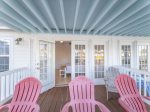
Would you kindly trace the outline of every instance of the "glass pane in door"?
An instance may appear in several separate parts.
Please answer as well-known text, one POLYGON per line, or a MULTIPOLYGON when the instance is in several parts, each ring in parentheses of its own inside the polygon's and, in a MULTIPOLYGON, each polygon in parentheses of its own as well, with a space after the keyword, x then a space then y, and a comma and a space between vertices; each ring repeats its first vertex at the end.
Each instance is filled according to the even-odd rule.
POLYGON ((40 44, 39 48, 40 46, 40 78, 42 81, 42 82, 47 80, 48 78, 48 67, 49 53, 49 46, 48 42, 45 42, 41 41, 40 44))
POLYGON ((86 71, 85 65, 86 65, 85 61, 86 61, 85 45, 75 45, 75 77, 76 77, 80 75, 85 75, 86 71))
POLYGON ((95 45, 94 48, 94 63, 96 64, 94 64, 95 78, 104 78, 104 45, 95 45))
POLYGON ((148 71, 148 45, 138 45, 137 48, 138 52, 137 50, 138 54, 138 58, 139 68, 141 70, 148 71))

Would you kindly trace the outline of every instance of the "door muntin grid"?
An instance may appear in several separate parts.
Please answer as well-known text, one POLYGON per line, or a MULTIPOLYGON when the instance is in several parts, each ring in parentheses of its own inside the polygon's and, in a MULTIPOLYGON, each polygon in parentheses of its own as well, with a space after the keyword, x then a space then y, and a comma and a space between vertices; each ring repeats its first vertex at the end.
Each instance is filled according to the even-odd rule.
POLYGON ((9 54, 10 46, 10 41, 4 40, 5 41, 1 40, 3 41, 0 40, 0 72, 8 71, 10 67, 9 68, 10 64, 10 61, 9 63, 10 55, 9 57, 10 53, 9 54))
POLYGON ((40 79, 43 81, 47 81, 48 79, 48 68, 49 54, 49 44, 50 43, 46 42, 41 41, 39 46, 40 50, 40 56, 39 54, 40 58, 40 79))
POLYGON ((83 45, 82 45, 78 44, 80 45, 75 45, 75 77, 82 75, 86 75, 86 48, 85 47, 87 46, 83 45))
POLYGON ((121 62, 122 66, 130 68, 131 66, 131 45, 121 45, 121 62))
POLYGON ((139 69, 142 70, 148 71, 148 45, 138 45, 137 47, 138 57, 139 69))
POLYGON ((104 57, 105 59, 104 54, 104 45, 95 45, 94 48, 94 72, 95 76, 94 74, 95 78, 104 78, 104 57))

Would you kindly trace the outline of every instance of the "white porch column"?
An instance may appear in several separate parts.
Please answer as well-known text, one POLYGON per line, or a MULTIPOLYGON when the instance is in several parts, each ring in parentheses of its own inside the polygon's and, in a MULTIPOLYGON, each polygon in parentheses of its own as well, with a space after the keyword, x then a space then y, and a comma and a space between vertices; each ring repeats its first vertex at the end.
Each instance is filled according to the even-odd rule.
POLYGON ((110 66, 112 66, 113 60, 112 62, 113 58, 113 49, 112 38, 108 40, 106 48, 107 47, 106 49, 109 49, 107 50, 108 54, 107 52, 108 56, 107 54, 107 61, 108 59, 107 63, 107 67, 110 66))
POLYGON ((119 45, 119 41, 117 39, 111 38, 108 42, 108 66, 119 65, 120 60, 120 56, 119 58, 120 54, 119 55, 120 51, 119 47, 120 49, 119 45))
POLYGON ((133 44, 133 49, 132 47, 133 51, 132 49, 133 53, 132 51, 133 55, 133 57, 132 60, 133 60, 132 63, 133 61, 132 68, 138 69, 137 54, 137 41, 134 41, 133 44))

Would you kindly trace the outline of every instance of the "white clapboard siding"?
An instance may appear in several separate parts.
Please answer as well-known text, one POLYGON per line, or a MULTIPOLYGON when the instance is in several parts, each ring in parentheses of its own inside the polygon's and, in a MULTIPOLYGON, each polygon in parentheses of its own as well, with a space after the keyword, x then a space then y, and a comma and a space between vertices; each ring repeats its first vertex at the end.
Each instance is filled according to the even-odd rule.
POLYGON ((12 61, 13 65, 13 69, 20 68, 25 66, 29 67, 30 65, 30 39, 23 38, 22 42, 18 45, 15 44, 15 40, 14 42, 13 53, 12 52, 13 56, 13 63, 12 61))

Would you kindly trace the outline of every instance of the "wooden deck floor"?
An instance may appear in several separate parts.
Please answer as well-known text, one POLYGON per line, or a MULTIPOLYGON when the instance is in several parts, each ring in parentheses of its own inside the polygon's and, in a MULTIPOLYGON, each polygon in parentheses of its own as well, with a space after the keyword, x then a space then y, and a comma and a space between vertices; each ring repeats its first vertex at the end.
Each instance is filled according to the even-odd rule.
MULTIPOLYGON (((63 106, 65 103, 69 101, 69 92, 68 87, 57 87, 55 88, 54 88, 40 95, 40 97, 38 101, 39 104, 41 109, 41 112, 60 112, 60 110, 63 106)), ((111 112, 123 112, 123 110, 119 105, 117 101, 118 95, 116 94, 111 93, 110 96, 112 96, 112 99, 108 101, 106 99, 106 91, 104 86, 96 86, 95 89, 95 94, 96 100, 101 102, 111 110, 111 112)))

